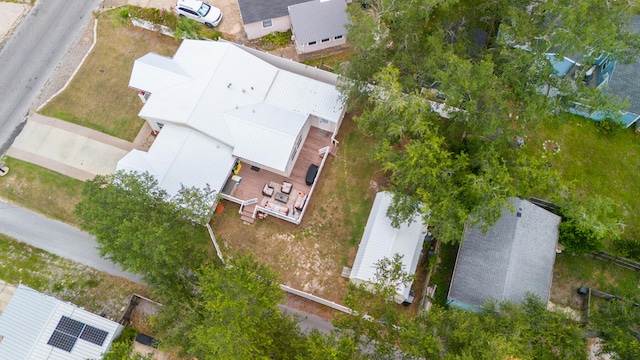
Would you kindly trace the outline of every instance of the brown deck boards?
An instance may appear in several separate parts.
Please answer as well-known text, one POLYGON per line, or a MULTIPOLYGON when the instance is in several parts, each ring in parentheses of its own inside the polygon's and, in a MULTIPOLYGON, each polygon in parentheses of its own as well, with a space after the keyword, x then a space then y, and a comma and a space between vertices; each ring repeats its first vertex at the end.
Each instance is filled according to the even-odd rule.
MULTIPOLYGON (((305 180, 306 174, 310 164, 320 165, 322 158, 319 154, 319 149, 331 145, 331 133, 312 127, 309 132, 289 178, 270 172, 264 169, 257 171, 252 170, 248 164, 244 164, 238 174, 242 179, 233 196, 241 200, 258 199, 258 204, 262 205, 266 200, 271 201, 278 205, 287 207, 291 210, 298 196, 298 191, 307 195, 312 187, 305 184, 305 180), (276 193, 281 192, 280 185, 285 181, 289 182, 293 184, 288 200, 286 204, 276 201, 275 198, 276 193), (262 190, 265 184, 271 184, 272 182, 279 185, 274 187, 274 193, 270 198, 263 195, 262 190)), ((252 205, 244 210, 252 210, 256 205, 252 205)))

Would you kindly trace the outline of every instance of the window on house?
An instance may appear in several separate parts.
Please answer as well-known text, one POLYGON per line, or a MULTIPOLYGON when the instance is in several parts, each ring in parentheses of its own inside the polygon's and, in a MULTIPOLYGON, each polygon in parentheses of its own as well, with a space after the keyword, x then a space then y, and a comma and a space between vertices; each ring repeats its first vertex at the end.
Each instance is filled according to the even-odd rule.
POLYGON ((335 36, 334 39, 337 40, 343 38, 343 35, 337 35, 339 36, 335 36))
POLYGON ((268 20, 263 20, 262 23, 263 28, 268 28, 273 26, 272 19, 266 19, 268 20))
POLYGON ((308 45, 311 46, 316 44, 317 42, 316 41, 312 41, 311 43, 310 41, 308 45))
POLYGON ((330 41, 330 38, 325 38, 327 39, 322 39, 321 42, 324 43, 330 41))

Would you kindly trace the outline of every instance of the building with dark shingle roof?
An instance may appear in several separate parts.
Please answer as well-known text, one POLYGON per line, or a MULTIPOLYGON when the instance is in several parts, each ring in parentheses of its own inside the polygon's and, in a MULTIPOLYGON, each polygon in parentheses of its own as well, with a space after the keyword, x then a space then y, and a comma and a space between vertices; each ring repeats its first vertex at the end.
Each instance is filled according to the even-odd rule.
MULTIPOLYGON (((607 93, 614 95, 623 100, 628 99, 631 106, 627 110, 622 119, 623 122, 627 127, 636 122, 636 130, 640 130, 640 122, 638 122, 640 115, 640 57, 637 57, 635 62, 628 64, 617 63, 611 78, 607 93)), ((640 15, 634 15, 630 21, 630 25, 635 33, 640 33, 640 15)))
POLYGON ((347 31, 346 26, 351 23, 346 12, 346 0, 314 0, 303 3, 289 6, 289 11, 296 48, 298 54, 308 53, 346 44, 346 39, 347 31))
POLYGON ((288 7, 292 5, 303 3, 310 0, 238 0, 240 13, 248 39, 255 39, 274 32, 281 32, 288 31, 291 27, 291 21, 289 16, 288 7))
POLYGON ((525 200, 515 198, 510 200, 515 211, 505 208, 496 224, 483 233, 478 226, 465 229, 465 234, 459 250, 447 299, 448 304, 465 309, 477 309, 489 300, 502 301, 521 302, 527 293, 535 295, 546 303, 549 299, 558 235, 560 217, 525 200))

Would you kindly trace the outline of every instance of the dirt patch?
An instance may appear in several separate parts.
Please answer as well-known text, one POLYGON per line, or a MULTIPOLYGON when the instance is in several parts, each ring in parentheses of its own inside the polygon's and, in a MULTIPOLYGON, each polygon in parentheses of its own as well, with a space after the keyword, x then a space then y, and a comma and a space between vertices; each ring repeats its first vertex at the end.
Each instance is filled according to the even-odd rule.
POLYGON ((271 217, 251 225, 244 225, 240 219, 238 205, 226 202, 224 212, 216 216, 212 223, 215 234, 222 247, 223 256, 232 256, 234 252, 253 253, 257 259, 268 264, 280 277, 281 283, 340 304, 346 292, 348 280, 341 277, 342 267, 352 265, 375 194, 369 187, 369 180, 375 177, 376 169, 368 159, 368 153, 374 141, 358 133, 353 119, 349 116, 344 119, 339 138, 340 144, 338 155, 328 159, 307 209, 305 217, 299 226, 271 217))

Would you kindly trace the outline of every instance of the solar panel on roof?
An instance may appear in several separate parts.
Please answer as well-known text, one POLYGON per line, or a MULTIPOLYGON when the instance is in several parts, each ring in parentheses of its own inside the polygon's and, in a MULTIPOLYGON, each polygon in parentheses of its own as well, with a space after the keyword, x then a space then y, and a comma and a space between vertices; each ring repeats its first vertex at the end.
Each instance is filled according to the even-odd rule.
POLYGON ((86 325, 80 336, 80 338, 86 341, 90 342, 99 346, 102 346, 108 334, 106 331, 96 328, 92 326, 86 325))
POLYGON ((56 330, 55 329, 47 344, 48 344, 68 352, 71 352, 76 342, 77 338, 56 330))
POLYGON ((85 324, 79 321, 70 318, 63 315, 57 326, 55 330, 59 331, 77 338, 80 334, 85 325, 85 324))

